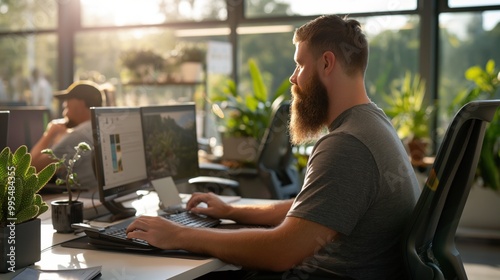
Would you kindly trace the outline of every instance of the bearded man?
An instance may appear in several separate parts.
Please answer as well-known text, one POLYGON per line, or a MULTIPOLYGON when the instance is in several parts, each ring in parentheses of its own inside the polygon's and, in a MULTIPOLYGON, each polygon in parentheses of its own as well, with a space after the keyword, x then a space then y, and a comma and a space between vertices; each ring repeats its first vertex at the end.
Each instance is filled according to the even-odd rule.
POLYGON ((419 186, 407 154, 391 123, 380 108, 370 101, 365 90, 364 77, 368 59, 368 44, 358 21, 331 15, 318 17, 297 29, 294 35, 296 69, 290 78, 292 84, 292 99, 290 131, 293 144, 316 141, 308 162, 304 184, 296 198, 262 206, 243 206, 226 204, 211 194, 194 194, 186 206, 190 211, 218 218, 230 219, 243 224, 267 225, 267 228, 230 230, 189 228, 175 224, 160 217, 140 217, 128 226, 128 237, 142 239, 157 247, 165 249, 183 249, 216 257, 228 263, 239 265, 243 270, 208 273, 199 279, 402 279, 404 274, 399 242, 404 227, 417 200, 419 186), (196 207, 202 201, 209 207, 196 207))

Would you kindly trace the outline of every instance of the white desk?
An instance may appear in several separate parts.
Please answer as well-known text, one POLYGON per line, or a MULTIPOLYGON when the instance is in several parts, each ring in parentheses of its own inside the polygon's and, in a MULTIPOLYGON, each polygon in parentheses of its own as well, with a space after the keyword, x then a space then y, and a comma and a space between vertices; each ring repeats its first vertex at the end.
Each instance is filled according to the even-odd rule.
MULTIPOLYGON (((192 279, 215 270, 225 267, 230 268, 233 267, 215 258, 197 259, 177 258, 161 256, 143 255, 121 252, 114 252, 102 250, 87 250, 62 247, 60 243, 76 238, 84 234, 62 234, 56 233, 52 227, 49 210, 49 214, 46 213, 41 216, 42 221, 41 230, 41 247, 42 249, 41 260, 34 265, 38 268, 45 269, 63 269, 82 268, 96 266, 102 266, 102 274, 101 279, 105 280, 114 279, 134 280, 147 279, 153 280, 160 279, 192 279)), ((158 198, 154 193, 136 201, 132 204, 137 210, 139 214, 145 214, 156 213, 158 198)), ((237 204, 261 204, 266 200, 246 199, 241 199, 237 204)), ((8 274, 0 275, 0 279, 8 279, 13 278, 8 274)), ((47 204, 56 197, 46 198, 47 204)))

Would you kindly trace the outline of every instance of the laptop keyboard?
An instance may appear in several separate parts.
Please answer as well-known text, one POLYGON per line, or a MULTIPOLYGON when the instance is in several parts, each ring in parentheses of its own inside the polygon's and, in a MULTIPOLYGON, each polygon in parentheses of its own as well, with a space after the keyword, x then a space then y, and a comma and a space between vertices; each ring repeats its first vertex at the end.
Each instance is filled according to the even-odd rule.
MULTIPOLYGON (((104 231, 100 232, 85 230, 86 235, 90 238, 90 243, 98 246, 101 245, 103 246, 108 245, 108 246, 121 244, 138 248, 151 249, 155 248, 146 241, 139 239, 129 239, 126 235, 126 227, 133 221, 128 221, 108 228, 104 231)), ((214 227, 220 224, 220 220, 204 216, 197 215, 190 212, 186 211, 174 214, 162 214, 161 216, 167 219, 180 224, 191 227, 214 227)))

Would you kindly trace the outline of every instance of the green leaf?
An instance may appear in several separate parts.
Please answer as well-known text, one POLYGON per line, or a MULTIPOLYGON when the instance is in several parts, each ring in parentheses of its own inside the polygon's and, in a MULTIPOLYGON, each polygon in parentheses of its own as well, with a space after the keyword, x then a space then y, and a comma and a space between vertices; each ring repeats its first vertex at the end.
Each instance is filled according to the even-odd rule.
POLYGON ((39 211, 39 206, 37 205, 31 205, 26 208, 21 210, 16 216, 17 220, 16 221, 17 224, 24 222, 36 217, 39 211))
POLYGON ((489 75, 494 74, 495 74, 495 61, 490 59, 490 60, 487 61, 485 68, 486 73, 491 74, 489 75))
POLYGON ((39 206, 42 205, 43 201, 44 202, 40 194, 34 194, 33 203, 34 204, 39 206))
POLYGON ((38 216, 46 212, 49 208, 47 204, 48 203, 42 202, 43 203, 39 206, 39 210, 37 216, 38 216))
POLYGON ((256 99, 249 95, 247 97, 246 95, 245 101, 246 107, 252 112, 256 111, 258 108, 259 103, 256 99))
POLYGON ((258 101, 264 102, 268 101, 268 94, 267 89, 263 81, 263 79, 260 71, 255 60, 253 59, 249 59, 248 62, 249 66, 249 70, 252 80, 253 90, 253 94, 258 101))
POLYGON ((466 70, 465 75, 466 79, 471 80, 469 81, 474 81, 479 77, 482 75, 483 71, 480 66, 473 66, 466 70))
POLYGON ((36 191, 37 192, 44 186, 45 186, 55 173, 56 169, 56 164, 50 164, 48 165, 38 173, 38 183, 36 191))
POLYGON ((15 165, 19 164, 19 163, 21 159, 28 151, 27 152, 27 147, 25 145, 21 145, 15 152, 13 156, 13 161, 11 162, 15 165))
POLYGON ((30 166, 26 174, 27 178, 28 177, 36 173, 36 168, 34 166, 30 166))
POLYGON ((8 171, 9 163, 9 156, 11 153, 10 149, 9 147, 5 147, 0 154, 0 178, 7 178, 9 170, 8 171))
POLYGON ((277 99, 282 96, 284 96, 290 92, 291 84, 289 80, 288 79, 284 79, 283 81, 275 92, 275 94, 272 101, 276 100, 277 99))
POLYGON ((34 174, 28 178, 27 179, 24 183, 23 188, 23 194, 21 199, 18 204, 20 209, 18 210, 20 210, 32 204, 33 204, 34 194, 38 191, 37 189, 37 185, 38 179, 36 174, 34 174))
POLYGON ((24 185, 25 183, 21 179, 20 177, 16 177, 15 180, 15 186, 14 184, 15 190, 14 196, 15 202, 15 207, 16 207, 15 211, 16 213, 22 210, 22 203, 24 191, 24 185))
POLYGON ((31 164, 31 154, 27 153, 26 153, 18 160, 17 165, 16 172, 17 176, 20 176, 25 177, 31 164))

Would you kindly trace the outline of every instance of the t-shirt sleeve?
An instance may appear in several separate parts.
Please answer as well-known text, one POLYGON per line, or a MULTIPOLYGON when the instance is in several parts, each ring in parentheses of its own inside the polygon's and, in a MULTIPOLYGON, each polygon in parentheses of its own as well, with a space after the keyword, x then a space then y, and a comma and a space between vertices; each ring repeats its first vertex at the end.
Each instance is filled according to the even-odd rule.
POLYGON ((302 190, 296 198, 287 216, 300 217, 324 225, 342 234, 349 235, 370 206, 375 197, 377 189, 378 174, 376 165, 372 155, 368 148, 353 136, 342 133, 338 133, 321 138, 316 145, 310 158, 302 190))

